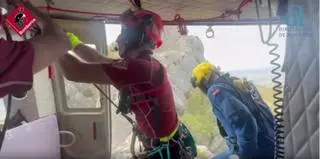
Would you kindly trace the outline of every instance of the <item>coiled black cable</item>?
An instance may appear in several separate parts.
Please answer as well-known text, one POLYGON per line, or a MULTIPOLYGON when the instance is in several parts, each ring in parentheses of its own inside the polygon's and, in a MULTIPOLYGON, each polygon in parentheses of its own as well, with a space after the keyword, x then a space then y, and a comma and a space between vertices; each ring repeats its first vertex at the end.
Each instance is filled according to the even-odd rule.
MULTIPOLYGON (((275 108, 274 110, 275 114, 275 142, 276 140, 275 147, 275 159, 283 159, 285 154, 284 149, 284 126, 282 122, 284 121, 283 118, 284 113, 283 112, 283 101, 282 94, 283 92, 281 88, 282 88, 282 84, 279 80, 279 79, 282 75, 279 71, 281 65, 277 62, 280 57, 280 55, 275 52, 279 45, 275 43, 270 43, 270 41, 280 26, 280 23, 276 28, 273 33, 272 30, 272 26, 271 21, 270 21, 269 26, 269 32, 268 39, 265 41, 263 36, 261 23, 259 25, 260 37, 263 44, 265 44, 273 48, 269 51, 269 55, 275 56, 274 57, 274 59, 270 61, 270 64, 274 66, 274 67, 271 72, 274 76, 275 75, 272 79, 272 82, 276 85, 273 87, 273 91, 275 92, 273 96, 275 100, 273 104, 274 104, 275 108)), ((258 20, 260 20, 260 15, 259 11, 258 0, 255 0, 256 8, 256 9, 258 20)), ((270 0, 268 0, 269 16, 270 19, 272 18, 271 9, 271 4, 270 0)))
POLYGON ((283 99, 281 96, 283 92, 281 89, 282 85, 282 84, 279 80, 280 76, 282 75, 278 72, 281 65, 276 62, 280 57, 281 56, 274 52, 272 52, 278 48, 278 44, 268 44, 266 45, 275 47, 268 53, 271 55, 275 56, 275 57, 270 63, 276 67, 270 72, 275 75, 272 81, 275 85, 273 88, 274 92, 275 92, 273 96, 275 100, 274 102, 275 110, 274 108, 276 122, 275 127, 276 142, 275 145, 276 146, 275 157, 276 159, 280 159, 284 158, 284 126, 282 122, 284 121, 283 116, 284 115, 283 110, 283 99))

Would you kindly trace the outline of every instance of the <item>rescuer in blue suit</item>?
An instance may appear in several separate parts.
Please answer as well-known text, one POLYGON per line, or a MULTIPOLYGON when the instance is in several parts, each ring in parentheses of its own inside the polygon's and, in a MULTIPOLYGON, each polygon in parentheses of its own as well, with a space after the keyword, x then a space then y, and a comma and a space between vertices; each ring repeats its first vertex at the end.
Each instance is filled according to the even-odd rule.
POLYGON ((191 83, 195 87, 197 87, 203 91, 207 95, 211 102, 212 106, 212 110, 217 119, 220 134, 225 138, 229 149, 226 151, 214 157, 213 159, 227 159, 235 155, 242 159, 274 159, 274 147, 275 142, 274 138, 274 118, 269 108, 262 99, 255 86, 250 82, 233 77, 228 74, 223 74, 213 65, 208 62, 203 62, 195 67, 192 73, 191 83))

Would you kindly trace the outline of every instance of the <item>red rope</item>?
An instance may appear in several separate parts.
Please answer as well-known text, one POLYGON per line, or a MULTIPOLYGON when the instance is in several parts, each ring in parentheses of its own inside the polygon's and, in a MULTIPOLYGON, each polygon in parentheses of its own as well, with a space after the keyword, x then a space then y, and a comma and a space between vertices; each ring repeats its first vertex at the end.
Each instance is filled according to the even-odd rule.
POLYGON ((54 79, 55 75, 55 69, 53 65, 51 63, 48 67, 48 73, 49 79, 54 79))
POLYGON ((43 10, 46 9, 44 10, 55 11, 66 12, 71 13, 86 14, 90 15, 103 16, 120 16, 120 14, 103 13, 91 12, 82 11, 67 9, 65 9, 53 7, 49 5, 50 6, 41 6, 36 8, 43 10))
MULTIPOLYGON (((49 79, 53 80, 55 76, 55 70, 52 64, 51 63, 48 67, 48 75, 49 79)), ((48 13, 51 13, 50 7, 51 9, 51 7, 48 1, 47 0, 47 4, 46 9, 48 13)))
POLYGON ((240 4, 237 10, 241 11, 246 5, 254 1, 252 0, 243 0, 240 4))
POLYGON ((141 2, 139 2, 135 0, 129 0, 130 2, 135 8, 140 9, 141 7, 141 2), (137 3, 138 3, 138 4, 137 5, 137 3))
POLYGON ((178 28, 179 26, 178 30, 179 28, 178 32, 182 35, 187 35, 188 31, 187 32, 187 27, 186 27, 184 19, 179 15, 181 14, 176 14, 175 17, 174 21, 178 22, 178 28))

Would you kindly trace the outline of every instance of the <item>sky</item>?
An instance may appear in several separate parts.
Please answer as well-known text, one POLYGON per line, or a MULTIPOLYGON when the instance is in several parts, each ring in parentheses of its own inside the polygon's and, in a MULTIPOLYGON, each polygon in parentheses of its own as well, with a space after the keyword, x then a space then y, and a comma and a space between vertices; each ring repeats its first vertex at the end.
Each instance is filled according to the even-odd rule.
MULTIPOLYGON (((263 68, 267 68, 271 67, 270 62, 274 57, 269 55, 268 53, 272 48, 268 46, 263 44, 260 39, 260 34, 258 26, 214 26, 213 29, 215 33, 215 37, 211 39, 208 39, 205 34, 208 26, 188 26, 189 35, 195 35, 199 37, 203 43, 204 47, 204 54, 205 58, 214 64, 221 67, 223 71, 241 70, 263 68)), ((281 55, 279 63, 282 64, 285 51, 286 38, 278 36, 284 31, 278 31, 274 37, 271 41, 279 44, 278 48, 275 52, 281 55)), ((112 25, 108 24, 110 25, 106 25, 106 31, 108 44, 113 43, 120 32, 120 25, 112 25)), ((264 25, 263 30, 266 40, 268 32, 268 27, 264 25)), ((282 28, 285 26, 281 26, 282 28)))

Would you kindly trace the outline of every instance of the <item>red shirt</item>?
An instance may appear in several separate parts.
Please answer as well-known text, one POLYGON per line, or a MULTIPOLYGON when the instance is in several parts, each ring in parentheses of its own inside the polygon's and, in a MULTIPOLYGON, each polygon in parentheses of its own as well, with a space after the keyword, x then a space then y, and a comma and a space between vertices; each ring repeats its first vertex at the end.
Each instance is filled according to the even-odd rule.
POLYGON ((120 90, 121 88, 128 87, 133 90, 131 94, 138 94, 141 92, 151 92, 158 99, 160 103, 157 112, 153 113, 153 106, 146 102, 143 102, 136 104, 131 105, 131 109, 135 115, 136 119, 138 125, 140 130, 146 135, 152 138, 157 138, 167 136, 171 134, 173 130, 177 127, 178 121, 177 115, 174 102, 172 90, 169 82, 167 77, 167 73, 163 66, 161 66, 160 62, 148 55, 147 57, 139 59, 127 59, 120 62, 116 64, 105 65, 104 69, 106 73, 111 79, 113 84, 116 88, 120 90))
POLYGON ((18 93, 26 91, 32 88, 33 76, 33 69, 32 71, 34 56, 34 49, 31 43, 24 41, 18 42, 20 41, 8 41, 0 38, 0 98, 10 93, 18 93))

